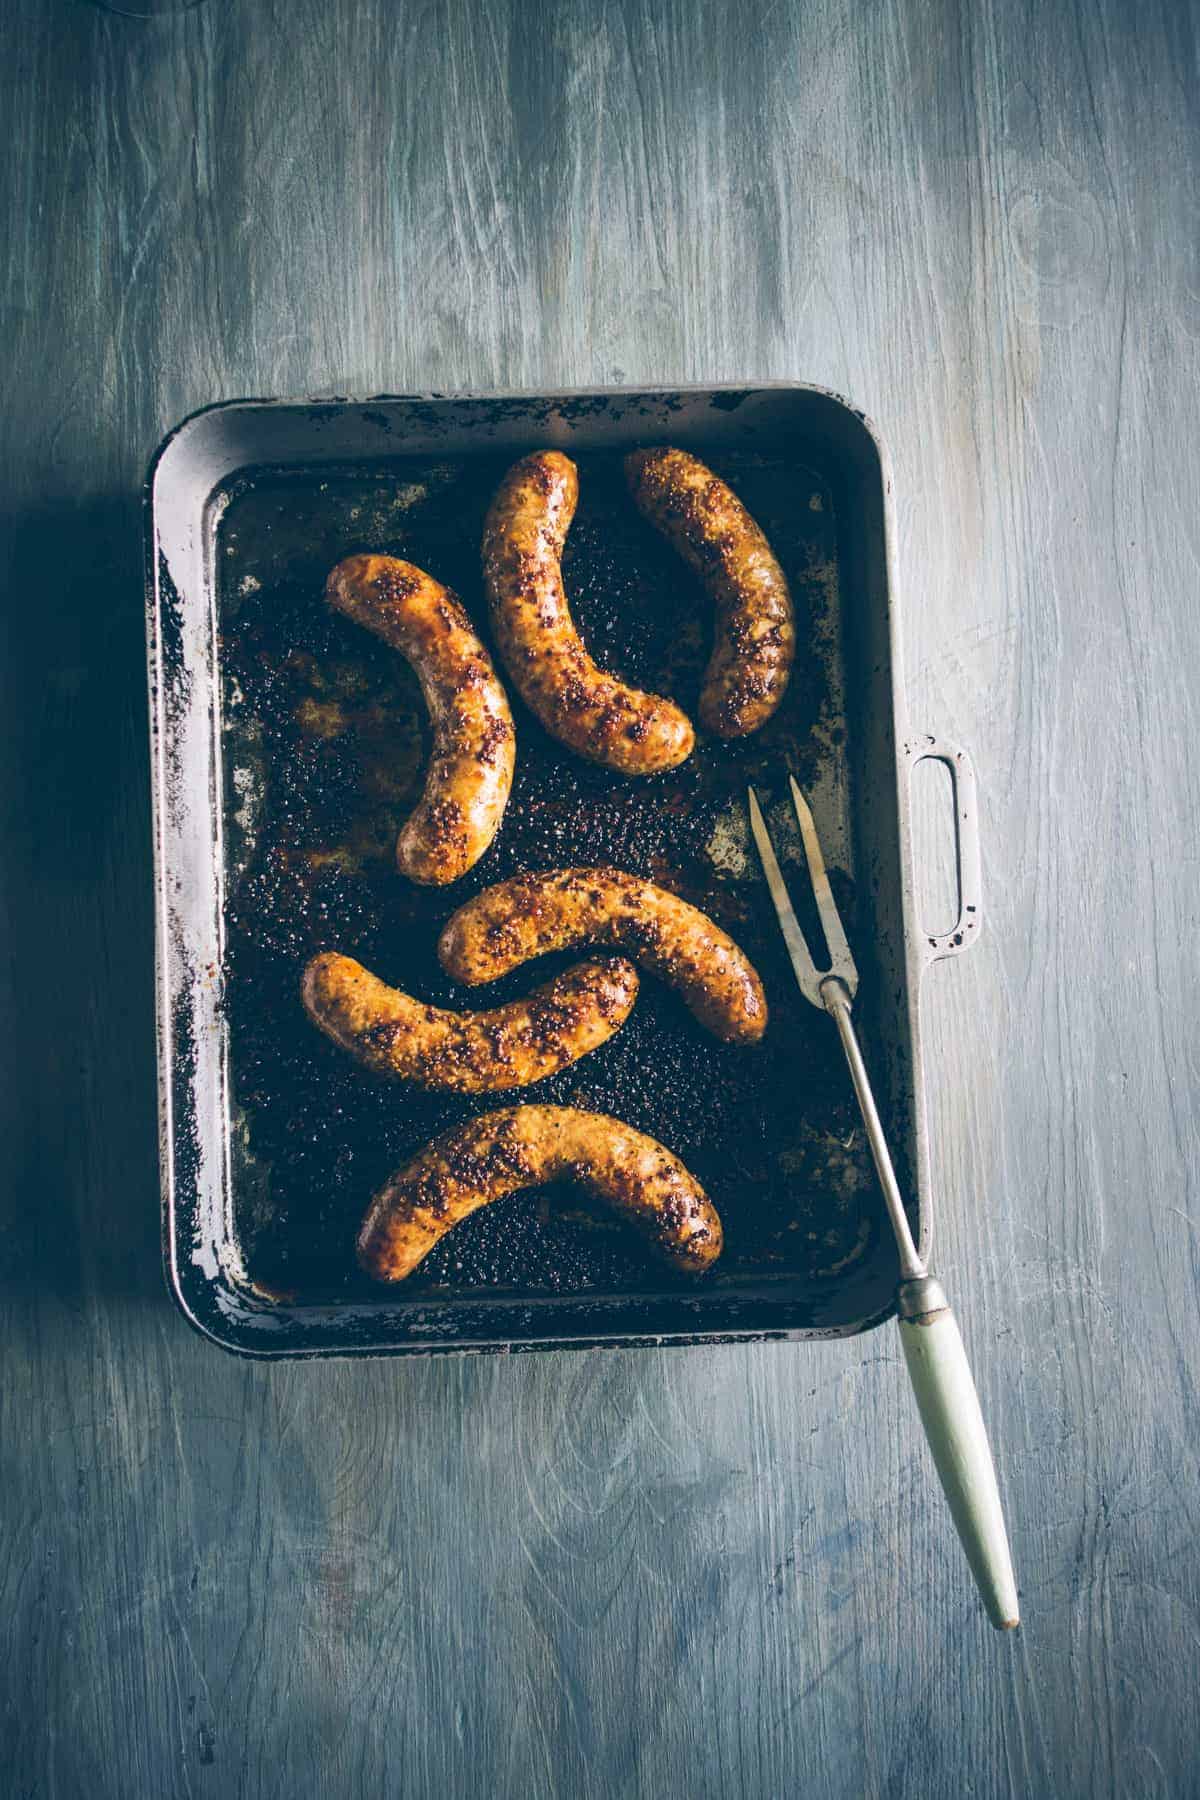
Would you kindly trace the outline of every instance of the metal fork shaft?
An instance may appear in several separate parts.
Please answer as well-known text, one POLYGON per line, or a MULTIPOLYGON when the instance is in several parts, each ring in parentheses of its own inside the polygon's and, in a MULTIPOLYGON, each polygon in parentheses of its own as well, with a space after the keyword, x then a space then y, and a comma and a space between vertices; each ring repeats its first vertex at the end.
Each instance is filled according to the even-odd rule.
POLYGON ((920 1257, 912 1234, 852 1019, 851 999, 843 983, 832 975, 821 983, 821 1001, 836 1024, 849 1067, 873 1159, 898 1247, 902 1280, 913 1280, 926 1275, 927 1267, 920 1257))

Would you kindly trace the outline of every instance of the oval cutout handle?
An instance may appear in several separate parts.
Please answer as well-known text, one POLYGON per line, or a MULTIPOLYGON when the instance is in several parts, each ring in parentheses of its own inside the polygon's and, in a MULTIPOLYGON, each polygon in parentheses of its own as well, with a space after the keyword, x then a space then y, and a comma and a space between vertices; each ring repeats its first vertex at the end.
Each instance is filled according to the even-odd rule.
POLYGON ((956 922, 947 932, 921 937, 926 963, 961 954, 977 941, 982 924, 981 859, 978 819, 977 783, 973 763, 965 750, 945 739, 927 734, 905 740, 903 747, 909 770, 909 778, 921 762, 932 760, 943 763, 950 772, 953 789, 958 905, 956 922))

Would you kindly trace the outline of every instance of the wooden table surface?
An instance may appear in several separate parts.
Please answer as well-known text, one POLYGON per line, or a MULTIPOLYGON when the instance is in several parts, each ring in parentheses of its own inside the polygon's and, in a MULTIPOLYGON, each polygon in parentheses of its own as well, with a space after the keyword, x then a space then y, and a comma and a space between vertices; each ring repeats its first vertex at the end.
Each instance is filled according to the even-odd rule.
POLYGON ((1199 1328, 1197 881, 1200 273, 1197 12, 1179 0, 808 0, 545 0, 218 0, 146 21, 67 0, 7 0, 1 21, 0 568, 3 573, 3 1376, 0 1380, 0 1750, 13 1796, 809 1797, 1182 1796, 1197 1792, 1199 1328), (189 1332, 160 1278, 139 482, 155 442, 189 409, 227 396, 764 379, 802 376, 848 393, 882 424, 894 456, 911 715, 972 747, 983 784, 987 935, 973 957, 938 970, 926 988, 940 1267, 960 1310, 1000 1463, 1026 1622, 1014 1638, 987 1629, 931 1478, 892 1328, 842 1343, 347 1364, 239 1363, 189 1332))

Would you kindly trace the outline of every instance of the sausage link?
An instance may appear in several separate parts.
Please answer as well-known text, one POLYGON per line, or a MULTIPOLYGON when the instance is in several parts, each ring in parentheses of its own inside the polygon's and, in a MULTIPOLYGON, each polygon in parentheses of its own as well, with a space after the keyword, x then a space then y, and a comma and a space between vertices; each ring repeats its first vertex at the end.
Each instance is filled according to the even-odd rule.
POLYGON ((460 1014, 430 1006, 385 984, 355 960, 335 952, 323 952, 307 964, 302 985, 302 1000, 312 1022, 369 1069, 428 1088, 463 1093, 502 1091, 530 1085, 575 1062, 609 1040, 632 1011, 638 988, 637 971, 621 958, 584 962, 566 971, 525 998, 489 1011, 460 1014))
POLYGON ((687 717, 671 700, 638 690, 599 669, 585 648, 572 619, 562 584, 561 555, 579 496, 576 466, 559 451, 540 451, 525 457, 506 472, 486 518, 481 554, 493 630, 505 666, 527 705, 550 734, 582 757, 631 776, 648 775, 678 766, 692 751, 695 735, 687 717))
POLYGON ((438 1240, 478 1208, 527 1187, 569 1178, 638 1226, 661 1257, 685 1273, 702 1274, 720 1255, 723 1237, 719 1216, 704 1191, 680 1160, 656 1140, 611 1117, 564 1107, 527 1105, 490 1112, 465 1122, 434 1141, 387 1182, 373 1198, 358 1236, 358 1258, 365 1271, 379 1281, 400 1281, 408 1277, 438 1240))
POLYGON ((741 737, 758 729, 776 712, 786 690, 795 651, 795 627, 792 601, 786 578, 763 533, 736 495, 704 463, 680 449, 665 447, 636 451, 626 458, 626 472, 636 507, 664 534, 703 581, 716 608, 714 648, 704 677, 698 711, 705 729, 723 738, 741 737))
POLYGON ((418 677, 430 715, 433 742, 422 798, 400 831, 396 848, 397 867, 412 881, 425 885, 445 885, 459 879, 488 849, 500 826, 513 780, 516 741, 507 697, 486 650, 455 594, 413 564, 380 555, 353 555, 337 565, 328 578, 326 592, 331 606, 376 634, 409 661, 418 677))
POLYGON ((439 960, 450 975, 469 986, 489 982, 533 958, 549 952, 595 944, 623 951, 677 989, 698 1021, 722 1040, 751 1044, 762 1037, 767 1024, 767 1006, 761 981, 751 962, 728 935, 696 907, 648 881, 611 867, 580 867, 520 875, 486 890, 459 908, 444 926, 438 945, 439 960))

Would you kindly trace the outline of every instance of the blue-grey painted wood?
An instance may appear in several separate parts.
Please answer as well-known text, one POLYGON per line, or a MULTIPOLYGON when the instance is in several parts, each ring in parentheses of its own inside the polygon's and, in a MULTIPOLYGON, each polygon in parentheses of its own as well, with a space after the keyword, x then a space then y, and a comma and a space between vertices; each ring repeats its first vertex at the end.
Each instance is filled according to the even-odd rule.
POLYGON ((1176 1796, 1195 1791, 1197 1383, 1197 742, 1200 239, 1196 10, 1176 0, 1032 6, 1017 0, 773 0, 411 5, 382 0, 218 0, 144 23, 66 0, 8 0, 1 14, 0 563, 3 578, 3 1378, 0 1382, 0 1699, 7 1791, 24 1796, 722 1796, 1176 1796), (983 780, 988 936, 927 987, 942 1270, 959 1310, 1001 1469, 1025 1624, 1014 1641, 986 1627, 928 1464, 892 1329, 846 1344, 369 1365, 244 1366, 205 1347, 170 1310, 158 1272, 148 814, 137 483, 160 432, 191 407, 228 395, 795 376, 842 388, 882 422, 894 450, 912 716, 970 745, 983 780))

